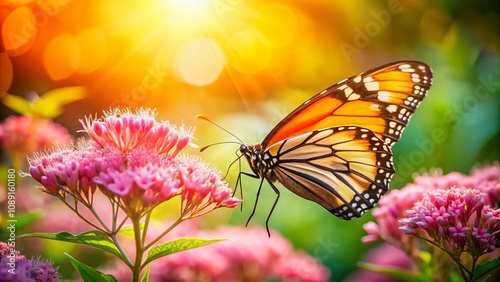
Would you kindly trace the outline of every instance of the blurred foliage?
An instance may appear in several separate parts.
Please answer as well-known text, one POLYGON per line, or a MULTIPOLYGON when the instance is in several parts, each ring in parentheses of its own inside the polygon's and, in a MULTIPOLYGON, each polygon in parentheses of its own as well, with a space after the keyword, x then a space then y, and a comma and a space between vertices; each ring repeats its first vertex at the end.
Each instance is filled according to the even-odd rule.
POLYGON ((34 92, 29 99, 25 99, 16 95, 5 93, 1 100, 3 104, 19 114, 43 118, 52 119, 62 114, 64 105, 85 98, 86 94, 84 87, 63 87, 46 92, 40 97, 34 92))
MULTIPOLYGON (((495 1, 361 1, 273 1, 209 0, 175 1, 171 0, 131 1, 126 5, 119 1, 24 1, 9 0, 0 5, 4 54, 0 55, 1 93, 7 92, 23 96, 30 91, 42 92, 71 85, 81 85, 88 89, 87 98, 65 106, 65 111, 55 120, 75 132, 80 129, 78 118, 112 107, 156 107, 162 119, 199 127, 195 134, 199 146, 221 141, 236 141, 233 137, 206 122, 194 119, 196 114, 203 114, 249 144, 260 142, 277 122, 298 105, 314 94, 344 78, 388 62, 400 60, 421 60, 434 69, 434 85, 394 149, 396 172, 391 188, 400 188, 412 180, 412 174, 425 172, 432 168, 441 168, 446 172, 454 171, 467 172, 474 166, 500 159, 500 33, 500 15, 495 1), (35 20, 18 24, 31 15, 35 20)), ((317 205, 299 198, 283 188, 280 201, 269 223, 298 246, 305 249, 329 267, 336 282, 353 271, 368 249, 359 239, 365 234, 361 226, 371 219, 369 214, 349 222, 339 220, 317 205)), ((244 178, 244 211, 220 216, 232 224, 243 225, 251 211, 259 180, 244 178)), ((211 147, 200 156, 217 165, 223 173, 235 157, 238 144, 211 147)), ((265 183, 257 210, 250 224, 264 224, 276 196, 265 183)), ((227 181, 234 186, 238 170, 237 163, 231 169, 227 181)), ((205 225, 222 224, 219 217, 209 217, 205 225)), ((0 119, 15 113, 2 106, 0 119)), ((250 171, 246 163, 242 169, 250 171)))

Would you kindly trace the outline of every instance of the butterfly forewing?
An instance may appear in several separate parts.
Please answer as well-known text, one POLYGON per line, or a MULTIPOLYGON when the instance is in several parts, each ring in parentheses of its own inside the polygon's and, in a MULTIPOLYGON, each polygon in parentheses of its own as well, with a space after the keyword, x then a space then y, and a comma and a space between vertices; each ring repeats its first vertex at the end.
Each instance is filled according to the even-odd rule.
POLYGON ((399 139, 411 116, 427 93, 432 83, 432 71, 428 66, 419 62, 407 61, 387 65, 365 72, 342 81, 328 88, 304 103, 282 120, 269 134, 262 143, 263 148, 267 148, 280 141, 306 133, 321 129, 342 126, 357 126, 369 129, 372 131, 390 147, 399 139))
POLYGON ((345 219, 357 217, 371 208, 388 189, 388 184, 393 175, 392 155, 388 146, 372 132, 364 128, 351 126, 349 127, 337 127, 314 131, 290 138, 284 140, 274 144, 265 152, 263 160, 279 182, 293 192, 302 197, 318 203, 335 215, 345 219))

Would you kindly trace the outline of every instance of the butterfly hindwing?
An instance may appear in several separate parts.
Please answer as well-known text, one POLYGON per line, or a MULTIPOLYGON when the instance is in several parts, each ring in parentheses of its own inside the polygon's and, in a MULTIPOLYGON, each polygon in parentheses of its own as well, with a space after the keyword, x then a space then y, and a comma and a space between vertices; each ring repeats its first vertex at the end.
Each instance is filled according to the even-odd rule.
POLYGON ((344 80, 328 88, 304 103, 282 120, 269 134, 262 143, 263 147, 267 148, 278 142, 288 138, 321 129, 348 125, 363 127, 371 130, 390 147, 399 139, 411 116, 427 93, 432 83, 432 71, 428 66, 420 62, 406 61, 387 65, 365 72, 344 80))
POLYGON ((389 182, 393 175, 392 155, 389 147, 371 131, 364 128, 352 126, 345 126, 314 131, 290 138, 274 144, 265 152, 263 160, 279 182, 293 192, 302 197, 313 201, 321 205, 335 215, 344 219, 349 219, 361 216, 361 214, 370 209, 387 190, 389 182))

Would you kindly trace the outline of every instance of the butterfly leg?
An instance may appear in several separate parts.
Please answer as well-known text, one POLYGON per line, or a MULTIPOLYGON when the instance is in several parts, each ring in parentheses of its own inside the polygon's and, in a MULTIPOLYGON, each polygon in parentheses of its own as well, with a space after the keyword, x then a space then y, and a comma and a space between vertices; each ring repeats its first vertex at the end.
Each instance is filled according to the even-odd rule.
MULTIPOLYGON (((247 227, 252 217, 254 216, 258 202, 261 190, 264 180, 264 178, 262 178, 256 196, 256 198, 253 209, 247 221, 246 225, 247 227)), ((258 178, 254 175, 242 172, 240 175, 243 174, 256 178, 258 178)))
MULTIPOLYGON (((271 237, 269 227, 269 221, 274 210, 279 200, 280 196, 280 192, 278 188, 270 181, 268 181, 268 182, 276 194, 277 196, 273 205, 266 220, 266 229, 269 237, 271 237)), ((261 184, 262 186, 262 181, 261 184)), ((259 190, 260 192, 260 187, 259 190)), ((255 211, 255 206, 254 209, 255 211)))

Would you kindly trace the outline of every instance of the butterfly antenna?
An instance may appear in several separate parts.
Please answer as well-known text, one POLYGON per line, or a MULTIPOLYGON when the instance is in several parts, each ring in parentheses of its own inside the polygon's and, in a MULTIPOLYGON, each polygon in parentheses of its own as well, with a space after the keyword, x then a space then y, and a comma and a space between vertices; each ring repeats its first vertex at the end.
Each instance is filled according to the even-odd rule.
POLYGON ((201 148, 200 151, 201 152, 202 152, 210 147, 215 146, 213 145, 228 144, 238 144, 238 145, 242 144, 235 141, 225 141, 223 142, 219 142, 211 144, 201 148))
MULTIPOLYGON (((235 135, 222 127, 209 119, 206 117, 200 114, 195 117, 204 120, 214 125, 227 133, 232 136, 240 142, 237 144, 244 144, 244 142, 239 138, 235 135)), ((229 143, 228 141, 227 143, 229 143)))

